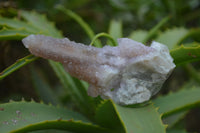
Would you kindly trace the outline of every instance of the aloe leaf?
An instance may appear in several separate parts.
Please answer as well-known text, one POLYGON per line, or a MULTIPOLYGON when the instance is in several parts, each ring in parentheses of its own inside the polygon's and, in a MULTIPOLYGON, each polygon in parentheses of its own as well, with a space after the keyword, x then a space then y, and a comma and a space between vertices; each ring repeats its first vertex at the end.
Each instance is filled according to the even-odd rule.
POLYGON ((164 118, 172 114, 174 114, 181 111, 189 109, 193 107, 195 107, 200 104, 200 98, 199 96, 200 92, 200 88, 193 88, 191 89, 183 89, 177 92, 168 94, 169 95, 158 97, 157 99, 153 100, 154 105, 159 108, 158 112, 164 115, 162 117, 164 118))
POLYGON ((21 11, 21 13, 22 17, 28 21, 28 23, 32 24, 31 25, 39 30, 43 31, 45 34, 46 35, 50 35, 54 37, 61 38, 62 36, 61 32, 56 29, 54 23, 48 21, 45 15, 42 15, 35 12, 34 11, 30 12, 25 11, 21 11))
POLYGON ((143 41, 147 35, 149 33, 147 31, 143 30, 138 30, 134 31, 130 34, 128 38, 132 39, 139 42, 143 42, 143 41))
POLYGON ((44 103, 48 103, 46 104, 50 103, 54 105, 57 105, 58 103, 58 99, 54 93, 53 90, 49 84, 44 76, 44 74, 40 71, 39 70, 34 68, 35 67, 31 67, 31 74, 32 82, 36 91, 38 95, 44 103))
POLYGON ((183 112, 179 112, 175 114, 173 114, 167 117, 163 118, 163 122, 166 124, 168 129, 170 128, 171 129, 173 127, 185 117, 188 112, 189 111, 181 111, 183 112))
POLYGON ((115 39, 120 38, 124 37, 123 36, 122 26, 122 22, 118 20, 119 21, 115 20, 111 20, 108 33, 115 39))
POLYGON ((122 121, 119 117, 119 114, 118 114, 113 102, 110 100, 105 100, 101 102, 98 106, 96 110, 95 117, 97 123, 103 127, 112 129, 114 131, 117 133, 125 133, 126 131, 122 121))
POLYGON ((156 41, 164 44, 167 45, 170 50, 174 48, 177 44, 180 44, 183 39, 183 37, 187 35, 188 34, 188 30, 184 28, 172 28, 174 29, 169 29, 160 34, 156 39, 156 41))
MULTIPOLYGON (((45 16, 37 14, 38 13, 32 12, 31 13, 24 11, 22 11, 22 16, 27 19, 28 22, 26 24, 25 22, 14 19, 11 19, 1 18, 2 20, 2 24, 8 23, 6 24, 14 29, 2 28, 4 29, 0 30, 0 40, 20 40, 25 37, 31 34, 36 34, 31 31, 31 32, 26 29, 29 26, 29 24, 31 29, 37 29, 39 34, 40 34, 50 35, 56 37, 60 37, 62 36, 60 32, 56 29, 54 25, 45 18, 45 16), (17 29, 16 28, 22 27, 24 23, 25 24, 23 28, 17 29), (37 22, 38 26, 34 26, 37 22)), ((10 74, 21 67, 35 60, 38 57, 36 57, 32 55, 32 56, 29 56, 25 57, 14 64, 10 66, 6 69, 0 74, 0 80, 4 78, 8 75, 10 74), (31 57, 33 56, 35 58, 33 58, 31 57)))
POLYGON ((156 41, 157 41, 166 45, 167 45, 170 50, 174 48, 178 47, 178 45, 180 45, 183 41, 184 40, 189 37, 194 37, 194 38, 199 35, 200 35, 200 29, 193 29, 189 30, 184 28, 172 28, 174 29, 169 29, 160 34, 156 39, 156 41))
MULTIPOLYGON (((122 22, 120 21, 115 20, 111 20, 108 33, 109 33, 110 37, 111 35, 115 41, 119 38, 122 38, 123 37, 122 28, 122 22)), ((113 46, 113 42, 112 44, 109 40, 107 43, 112 46, 113 46)))
POLYGON ((34 27, 29 23, 24 22, 19 20, 15 18, 9 19, 11 18, 8 18, 0 17, 0 25, 6 26, 14 29, 19 29, 23 28, 32 33, 38 33, 38 29, 34 27))
POLYGON ((105 132, 109 131, 107 130, 106 129, 93 124, 83 116, 82 115, 72 111, 63 108, 32 102, 27 102, 24 101, 20 102, 14 102, 2 104, 0 104, 0 125, 1 131, 2 133, 6 133, 10 132, 15 133, 29 132, 31 131, 49 129, 57 129, 76 132, 105 132))
POLYGON ((115 104, 115 106, 121 120, 123 120, 126 130, 129 133, 133 132, 140 133, 165 133, 165 128, 166 128, 164 124, 162 123, 161 119, 161 115, 158 113, 156 108, 151 104, 150 105, 138 108, 132 108, 120 106, 115 104))
POLYGON ((68 93, 68 91, 69 87, 71 90, 71 94, 74 98, 74 101, 80 100, 81 103, 85 101, 83 100, 81 95, 78 90, 77 87, 72 78, 64 69, 62 65, 60 63, 49 60, 49 62, 51 66, 60 80, 62 84, 68 93))
POLYGON ((200 59, 200 45, 192 47, 186 47, 182 45, 176 48, 171 50, 170 53, 174 60, 174 63, 177 65, 179 65, 190 62, 199 61, 200 59))
POLYGON ((96 120, 98 124, 104 127, 113 129, 116 132, 123 133, 129 133, 133 132, 140 133, 153 133, 157 132, 160 133, 164 133, 165 131, 165 127, 162 123, 160 114, 158 113, 156 108, 151 104, 150 105, 138 108, 136 108, 124 107, 113 103, 112 101, 108 100, 109 101, 105 101, 98 106, 96 113, 96 120))
POLYGON ((17 70, 27 64, 30 63, 38 58, 39 57, 35 57, 34 55, 29 55, 25 57, 20 59, 14 63, 14 64, 10 66, 0 73, 0 80, 1 80, 12 73, 13 72, 17 70))
POLYGON ((31 32, 30 32, 23 28, 19 29, 9 29, 4 27, 4 28, 0 30, 0 40, 20 40, 25 37, 33 33, 31 32))
MULTIPOLYGON (((167 124, 167 129, 171 129, 175 127, 175 126, 181 122, 182 122, 183 118, 186 116, 189 111, 187 110, 185 111, 181 111, 174 114, 168 115, 170 116, 165 117, 162 119, 165 124, 167 124)), ((184 89, 188 90, 186 89, 191 88, 191 86, 195 86, 196 83, 192 80, 191 80, 187 82, 180 88, 184 90, 184 89)), ((170 93, 172 93, 171 91, 170 93)))
POLYGON ((81 88, 81 86, 78 86, 82 83, 78 80, 73 79, 67 72, 66 72, 61 64, 53 61, 49 60, 49 62, 51 66, 60 80, 62 84, 66 91, 67 92, 71 95, 70 96, 75 104, 79 107, 80 110, 87 114, 88 114, 92 113, 94 108, 93 104, 89 96, 88 96, 85 88, 81 88), (74 82, 77 81, 78 83, 74 82))
POLYGON ((200 72, 199 74, 198 70, 195 69, 192 65, 193 64, 187 64, 185 65, 184 66, 185 71, 186 70, 188 74, 191 78, 191 82, 190 80, 186 85, 183 86, 188 87, 190 84, 190 86, 199 85, 200 85, 200 72))

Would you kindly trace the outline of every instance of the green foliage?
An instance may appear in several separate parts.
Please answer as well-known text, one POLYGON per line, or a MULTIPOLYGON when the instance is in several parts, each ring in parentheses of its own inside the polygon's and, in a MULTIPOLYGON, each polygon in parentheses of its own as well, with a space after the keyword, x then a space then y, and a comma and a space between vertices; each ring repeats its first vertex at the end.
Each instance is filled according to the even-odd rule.
POLYGON ((189 37, 193 37, 200 34, 200 29, 194 29, 188 30, 184 28, 173 28, 175 29, 170 29, 166 31, 160 35, 159 36, 156 40, 157 41, 163 43, 168 46, 168 47, 170 50, 176 47, 182 43, 183 41, 184 40, 188 38, 189 37))
MULTIPOLYGON (((68 104, 59 99, 54 90, 56 87, 52 87, 35 67, 31 67, 31 78, 38 95, 45 103, 58 104, 61 106, 68 106, 71 110, 41 103, 29 102, 22 101, 0 104, 0 131, 18 133, 31 131, 34 132, 60 132, 64 131, 75 132, 90 132, 129 133, 133 132, 142 133, 166 133, 186 132, 184 128, 180 129, 174 129, 175 125, 185 116, 189 109, 198 107, 200 103, 199 95, 200 91, 199 86, 192 88, 191 84, 179 91, 180 86, 174 86, 178 91, 157 97, 145 105, 135 105, 127 107, 116 105, 110 100, 102 100, 100 97, 92 98, 87 95, 88 84, 84 82, 72 77, 66 72, 61 64, 48 60, 49 65, 55 73, 56 79, 59 79, 62 92, 66 92, 67 96, 65 96, 68 104), (162 120, 169 125, 168 128, 162 122, 162 120)), ((190 62, 196 62, 200 60, 200 49, 198 36, 200 35, 200 28, 189 29, 182 27, 168 28, 167 30, 163 30, 166 25, 170 21, 171 17, 162 18, 155 26, 148 31, 139 29, 131 32, 127 37, 147 44, 150 40, 155 40, 166 45, 169 49, 178 70, 183 66, 197 83, 200 82, 198 70, 186 64, 190 62)), ((34 11, 27 11, 21 10, 20 14, 22 18, 14 18, 0 17, 0 40, 19 40, 31 34, 42 34, 58 38, 63 38, 62 33, 56 28, 54 23, 50 22, 45 15, 42 15, 34 11)), ((108 29, 108 33, 103 32, 96 35, 92 29, 90 24, 86 23, 79 15, 63 6, 56 6, 55 10, 68 16, 80 26, 86 34, 94 46, 99 47, 103 46, 98 38, 102 36, 108 38, 107 44, 114 46, 117 45, 117 38, 123 37, 122 21, 125 16, 121 16, 119 20, 112 18, 108 29)), ((142 17, 150 11, 143 4, 144 11, 137 6, 133 6, 129 0, 130 5, 120 0, 110 0, 113 7, 119 10, 127 11, 127 9, 133 11, 137 10, 139 21, 145 24, 149 23, 142 21, 142 17)), ((12 73, 26 65, 34 61, 39 58, 32 55, 28 55, 9 66, 0 73, 0 80, 2 80, 12 73)), ((164 1, 156 3, 161 5, 167 3, 166 5, 174 14, 178 7, 172 9, 172 4, 178 4, 175 2, 164 1)), ((75 7, 81 6, 75 1, 67 3, 75 7)), ((135 3, 141 6, 143 1, 135 3)), ((148 5, 154 6, 151 0, 148 5)), ((86 0, 82 3, 86 4, 90 2, 86 0)))
POLYGON ((15 63, 7 68, 3 71, 0 73, 0 80, 1 80, 13 72, 17 70, 27 64, 37 59, 39 57, 35 57, 34 55, 29 55, 25 57, 21 59, 20 59, 15 63))
POLYGON ((106 100, 104 101, 100 104, 98 106, 96 110, 95 117, 96 122, 103 127, 107 128, 111 128, 115 132, 125 132, 126 129, 125 128, 123 124, 123 123, 119 117, 119 115, 113 102, 109 100, 106 100))
POLYGON ((41 34, 49 35, 54 37, 58 37, 58 38, 62 37, 62 36, 61 32, 56 29, 54 23, 48 21, 45 15, 38 14, 35 12, 30 12, 32 13, 25 11, 21 11, 21 14, 23 18, 31 24, 31 26, 36 28, 40 30, 38 31, 41 31, 41 34))
POLYGON ((143 42, 145 37, 148 35, 148 32, 143 30, 136 30, 138 31, 134 31, 129 35, 129 39, 130 38, 139 42, 143 42))
POLYGON ((38 95, 43 101, 43 102, 48 104, 49 103, 54 104, 52 105, 57 105, 59 103, 58 98, 55 94, 54 96, 54 92, 53 92, 51 87, 45 79, 44 76, 41 71, 38 70, 33 67, 31 69, 31 77, 33 82, 34 88, 35 88, 38 95))
POLYGON ((82 112, 88 114, 89 116, 94 109, 94 107, 92 99, 87 95, 86 88, 82 87, 84 86, 81 81, 77 80, 69 75, 64 69, 62 65, 59 63, 51 61, 49 61, 49 62, 56 74, 60 80, 65 90, 65 91, 69 93, 70 97, 74 103, 82 112))
POLYGON ((150 105, 142 107, 136 108, 132 108, 124 107, 117 105, 116 104, 116 109, 119 114, 119 116, 122 120, 124 123, 125 129, 126 127, 126 132, 129 133, 133 132, 144 133, 148 132, 149 133, 156 133, 154 132, 164 133, 165 131, 165 127, 162 122, 161 119, 161 115, 157 112, 157 108, 155 108, 151 103, 150 105))
POLYGON ((200 104, 200 96, 199 98, 200 89, 198 88, 190 88, 188 89, 184 89, 179 91, 175 93, 172 93, 166 96, 159 97, 152 102, 154 102, 155 106, 159 107, 159 112, 164 115, 162 116, 165 117, 169 115, 174 113, 179 112, 182 110, 183 110, 191 108, 195 106, 199 106, 200 104), (180 98, 182 99, 177 99, 180 98))
POLYGON ((80 114, 61 107, 55 107, 51 105, 47 105, 39 103, 22 101, 20 102, 12 102, 0 105, 1 110, 0 115, 1 118, 0 123, 1 132, 4 133, 12 132, 13 133, 17 133, 28 132, 37 130, 52 129, 71 131, 78 132, 106 132, 106 129, 93 124, 86 118, 80 114))
POLYGON ((23 28, 30 32, 35 33, 39 32, 38 31, 38 29, 34 27, 29 23, 24 22, 17 19, 16 18, 12 19, 0 17, 0 24, 6 27, 10 28, 19 29, 23 28))
POLYGON ((19 29, 9 29, 4 27, 4 28, 0 30, 0 36, 1 34, 0 40, 14 40, 12 39, 16 40, 20 40, 25 37, 33 33, 31 32, 30 32, 23 28, 19 29))
POLYGON ((187 47, 182 45, 176 48, 171 50, 170 53, 171 55, 174 59, 175 64, 178 65, 184 64, 190 62, 199 61, 200 59, 200 46, 199 44, 196 46, 187 47))
POLYGON ((123 34, 122 31, 123 33, 122 28, 122 22, 120 21, 115 20, 111 20, 108 33, 116 40, 119 38, 122 38, 123 36, 123 34))
POLYGON ((111 40, 109 41, 111 42, 107 42, 110 43, 111 46, 117 46, 117 43, 115 39, 110 35, 106 33, 100 33, 96 35, 93 39, 90 44, 92 46, 99 37, 106 37, 111 40))

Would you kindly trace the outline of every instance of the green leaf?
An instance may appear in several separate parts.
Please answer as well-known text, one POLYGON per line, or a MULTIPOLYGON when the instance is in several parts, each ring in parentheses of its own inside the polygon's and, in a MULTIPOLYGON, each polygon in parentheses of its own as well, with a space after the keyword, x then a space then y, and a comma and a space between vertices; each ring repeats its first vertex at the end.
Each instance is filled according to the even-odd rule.
POLYGON ((125 107, 118 105, 115 104, 115 106, 121 120, 123 120, 127 133, 134 133, 132 132, 141 133, 165 133, 165 127, 162 122, 161 119, 161 115, 158 113, 156 108, 151 104, 150 105, 138 108, 133 108, 125 107))
POLYGON ((28 31, 32 33, 38 33, 38 29, 34 27, 29 23, 24 22, 19 20, 15 18, 9 19, 11 18, 6 18, 0 17, 0 25, 6 26, 14 29, 22 29, 22 28, 27 30, 28 31))
MULTIPOLYGON (((115 20, 111 20, 108 33, 109 33, 110 37, 111 36, 116 42, 118 38, 122 38, 123 37, 122 28, 122 22, 120 21, 115 20)), ((113 45, 113 43, 109 40, 108 39, 107 44, 112 46, 116 46, 118 45, 113 45)))
POLYGON ((38 68, 37 70, 36 68, 32 66, 31 69, 31 76, 33 84, 34 87, 38 95, 44 103, 48 103, 46 104, 50 103, 54 105, 57 105, 58 103, 58 99, 56 95, 54 94, 53 90, 49 84, 44 76, 44 75, 41 70, 40 72, 38 68))
POLYGON ((123 124, 122 120, 119 118, 119 114, 117 112, 113 102, 109 100, 105 100, 100 103, 102 104, 99 104, 96 110, 95 118, 97 123, 103 127, 112 129, 114 131, 117 133, 125 133, 126 131, 123 124))
POLYGON ((191 86, 200 85, 200 74, 198 70, 194 68, 192 64, 187 64, 183 66, 185 67, 184 68, 187 72, 190 77, 190 81, 183 86, 184 87, 186 88, 187 86, 187 88, 191 86))
POLYGON ((31 32, 30 32, 23 28, 19 29, 9 29, 4 27, 4 28, 0 30, 0 40, 20 40, 25 37, 33 33, 31 32))
POLYGON ((10 29, 6 28, 3 28, 0 32, 0 40, 19 40, 31 34, 42 34, 51 36, 59 38, 63 37, 62 36, 61 32, 57 30, 54 24, 54 23, 48 21, 45 15, 42 15, 35 12, 21 11, 21 14, 22 16, 26 21, 17 20, 16 18, 11 19, 7 18, 0 17, 0 25, 10 27, 10 29))
POLYGON ((23 133, 31 131, 47 129, 57 129, 69 131, 80 132, 99 132, 99 133, 108 131, 106 129, 93 124, 83 116, 82 115, 72 111, 62 108, 37 103, 33 102, 27 102, 21 101, 23 102, 13 102, 4 104, 0 104, 0 128, 2 133, 6 133, 10 132, 15 133, 23 133))
POLYGON ((199 61, 200 59, 200 45, 192 47, 186 47, 182 45, 177 48, 171 50, 170 53, 174 60, 174 63, 177 65, 179 65, 190 62, 199 61))
MULTIPOLYGON (((167 124, 167 129, 171 129, 176 128, 176 126, 180 124, 189 111, 190 110, 185 110, 187 111, 181 111, 174 114, 172 114, 162 119, 165 124, 167 124)), ((181 89, 185 89, 188 90, 186 89, 191 88, 191 86, 195 86, 196 84, 199 85, 193 80, 191 80, 185 83, 184 84, 181 88, 181 89)))
POLYGON ((25 11, 21 11, 21 13, 22 17, 28 21, 28 23, 32 24, 31 25, 39 30, 41 30, 45 35, 49 35, 54 37, 61 38, 62 36, 61 32, 57 30, 54 24, 54 23, 48 21, 45 15, 42 15, 37 13, 33 11, 31 12, 25 11))
POLYGON ((170 50, 174 48, 176 46, 181 43, 184 37, 188 34, 188 30, 184 28, 172 28, 174 29, 169 29, 160 34, 156 39, 156 41, 164 44, 167 45, 170 50))
POLYGON ((90 46, 92 46, 96 40, 100 37, 104 37, 108 38, 110 42, 109 45, 113 46, 117 46, 118 44, 116 40, 110 35, 106 33, 100 33, 96 35, 93 39, 90 44, 90 46))
POLYGON ((120 21, 115 20, 111 20, 108 33, 116 40, 116 39, 121 38, 123 37, 122 28, 122 22, 120 21))
POLYGON ((180 45, 183 41, 184 40, 190 37, 193 38, 194 38, 200 35, 200 30, 199 28, 195 29, 190 29, 190 30, 183 28, 175 28, 167 30, 159 35, 157 39, 156 37, 156 41, 164 44, 167 45, 170 50, 174 48, 178 47, 178 45, 180 45))
POLYGON ((79 80, 76 80, 69 75, 64 69, 62 65, 60 63, 49 60, 49 62, 51 66, 60 80, 62 84, 66 91, 67 92, 71 95, 70 96, 75 104, 79 107, 79 109, 86 114, 90 114, 93 113, 94 109, 94 106, 92 101, 88 95, 87 96, 86 88, 82 88, 84 87, 84 85, 81 86, 80 84, 82 84, 79 80))
POLYGON ((188 112, 189 111, 181 111, 183 112, 179 112, 175 114, 173 114, 167 117, 163 118, 163 122, 167 125, 167 128, 172 128, 174 126, 184 118, 188 112))
POLYGON ((157 107, 159 107, 159 113, 163 114, 163 118, 175 113, 195 107, 200 104, 200 95, 199 97, 200 92, 200 88, 195 88, 189 89, 189 88, 187 89, 183 89, 177 92, 168 94, 169 95, 158 97, 157 99, 153 100, 154 105, 157 107))
MULTIPOLYGON (((11 29, 5 28, 5 27, 1 30, 0 31, 0 40, 20 40, 27 36, 31 34, 36 34, 35 31, 36 30, 37 30, 37 34, 42 34, 49 35, 55 37, 62 37, 61 33, 55 27, 52 23, 48 21, 44 15, 41 15, 35 12, 33 12, 21 11, 22 15, 28 22, 21 21, 16 19, 11 19, 0 17, 0 25, 8 25, 6 26, 13 28, 11 29)), ((27 64, 35 60, 37 57, 33 56, 28 56, 21 59, 14 64, 10 66, 1 73, 0 74, 0 80, 4 78, 13 72, 27 64)))
POLYGON ((147 35, 149 33, 147 31, 143 30, 138 30, 134 31, 130 34, 128 38, 132 39, 139 42, 143 42, 143 41, 147 35))
POLYGON ((109 100, 106 100, 108 101, 104 101, 102 104, 101 103, 97 109, 96 114, 96 119, 97 123, 104 127, 113 129, 116 132, 122 133, 125 132, 130 133, 134 132, 139 133, 164 133, 165 131, 165 127, 162 123, 160 114, 158 113, 156 108, 151 104, 147 106, 144 106, 139 108, 135 108, 125 107, 115 104, 113 104, 113 102, 109 100))
POLYGON ((38 58, 39 57, 35 57, 34 55, 29 55, 25 57, 21 59, 20 59, 15 63, 7 68, 3 71, 0 73, 0 80, 1 80, 12 73, 13 72, 17 70, 25 65, 30 63, 38 58))
POLYGON ((68 90, 69 89, 71 90, 71 94, 69 95, 71 95, 75 98, 73 98, 77 103, 81 102, 81 103, 85 101, 83 100, 81 95, 78 89, 71 76, 65 71, 63 67, 60 63, 49 60, 49 62, 51 66, 60 80, 62 84, 68 93, 67 89, 68 90), (79 102, 76 101, 79 100, 79 102))

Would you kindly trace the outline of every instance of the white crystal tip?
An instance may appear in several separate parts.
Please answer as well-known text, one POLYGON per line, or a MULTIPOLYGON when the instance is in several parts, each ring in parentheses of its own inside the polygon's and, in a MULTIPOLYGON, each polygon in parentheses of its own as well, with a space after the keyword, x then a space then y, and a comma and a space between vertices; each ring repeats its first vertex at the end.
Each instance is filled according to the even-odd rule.
POLYGON ((30 35, 27 37, 23 39, 22 40, 23 43, 26 48, 29 48, 30 45, 34 45, 35 41, 36 42, 35 38, 36 40, 35 35, 31 34, 33 35, 30 35))

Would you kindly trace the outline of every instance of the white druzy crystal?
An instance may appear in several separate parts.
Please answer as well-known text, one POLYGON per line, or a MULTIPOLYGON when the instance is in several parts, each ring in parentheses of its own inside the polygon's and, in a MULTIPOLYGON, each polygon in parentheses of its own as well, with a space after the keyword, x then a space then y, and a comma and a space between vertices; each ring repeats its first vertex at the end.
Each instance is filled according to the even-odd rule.
POLYGON ((79 43, 76 43, 66 38, 62 39, 57 39, 40 35, 31 35, 23 40, 24 45, 29 49, 32 54, 45 58, 54 60, 63 63, 66 70, 68 72, 73 76, 86 81, 91 84, 88 90, 88 95, 95 97, 99 95, 105 99, 112 99, 117 103, 123 105, 127 105, 132 104, 141 103, 150 99, 152 95, 156 94, 160 89, 162 85, 172 71, 176 67, 171 56, 170 56, 168 48, 164 45, 157 42, 152 42, 150 47, 144 45, 140 43, 127 38, 122 38, 118 39, 119 46, 115 47, 107 46, 102 47, 104 48, 97 48, 79 43))

